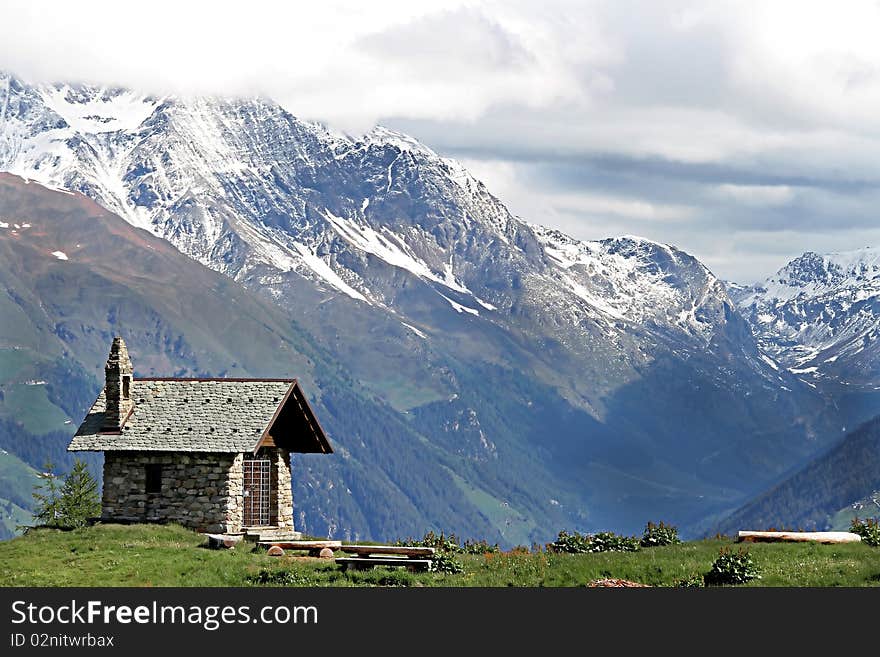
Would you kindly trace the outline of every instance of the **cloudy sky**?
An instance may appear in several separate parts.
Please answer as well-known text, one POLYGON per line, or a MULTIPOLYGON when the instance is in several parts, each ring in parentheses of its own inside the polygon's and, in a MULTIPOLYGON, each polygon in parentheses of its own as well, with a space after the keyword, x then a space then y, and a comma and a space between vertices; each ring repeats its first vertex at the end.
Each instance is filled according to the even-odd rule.
POLYGON ((690 2, 673 0, 411 2, 395 1, 298 3, 288 2, 92 2, 42 3, 5 0, 1 8, 0 67, 33 81, 82 80, 137 86, 158 93, 267 94, 301 117, 320 120, 350 133, 361 133, 377 122, 412 134, 442 154, 462 159, 515 214, 586 239, 633 233, 677 245, 701 258, 720 276, 742 282, 755 282, 805 250, 849 250, 880 242, 880 1, 848 0, 845 4, 783 1, 690 2))

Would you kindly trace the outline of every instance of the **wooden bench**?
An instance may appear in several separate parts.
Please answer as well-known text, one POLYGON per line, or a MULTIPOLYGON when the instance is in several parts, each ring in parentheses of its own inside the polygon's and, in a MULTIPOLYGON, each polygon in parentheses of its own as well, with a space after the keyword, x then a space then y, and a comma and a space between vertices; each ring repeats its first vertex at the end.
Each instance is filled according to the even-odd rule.
POLYGON ((269 548, 276 547, 282 550, 303 550, 308 551, 309 556, 317 557, 321 555, 321 551, 325 549, 335 550, 342 548, 342 542, 337 540, 317 540, 313 541, 301 540, 293 541, 259 541, 257 546, 269 548))
POLYGON ((340 549, 344 552, 356 555, 352 557, 337 558, 335 562, 345 570, 350 567, 358 569, 367 569, 375 566, 404 567, 411 571, 424 570, 429 570, 431 566, 435 552, 434 548, 426 547, 393 546, 373 545, 343 545, 340 549))
POLYGON ((430 547, 396 546, 372 545, 343 545, 339 548, 344 552, 357 555, 363 557, 367 557, 373 555, 394 555, 403 556, 411 558, 426 557, 431 558, 435 553, 435 549, 430 547))

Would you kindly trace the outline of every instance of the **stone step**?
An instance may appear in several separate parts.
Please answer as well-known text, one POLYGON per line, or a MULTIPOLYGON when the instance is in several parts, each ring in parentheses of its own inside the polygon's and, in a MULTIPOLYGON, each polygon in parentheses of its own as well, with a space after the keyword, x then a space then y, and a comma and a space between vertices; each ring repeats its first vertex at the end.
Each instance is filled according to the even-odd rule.
POLYGON ((296 541, 302 539, 302 533, 293 531, 268 528, 249 528, 245 530, 245 539, 249 541, 256 542, 285 541, 296 541))

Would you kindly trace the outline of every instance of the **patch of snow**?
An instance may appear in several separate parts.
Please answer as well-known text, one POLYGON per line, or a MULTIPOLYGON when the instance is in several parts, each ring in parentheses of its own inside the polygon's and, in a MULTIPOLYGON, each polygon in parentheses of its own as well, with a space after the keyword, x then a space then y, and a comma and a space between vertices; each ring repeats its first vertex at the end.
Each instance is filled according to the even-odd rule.
POLYGON ((9 228, 9 223, 1 221, 0 222, 0 228, 9 228))
POLYGON ((475 295, 472 295, 474 299, 478 303, 487 310, 494 311, 498 308, 492 304, 485 301, 475 295))
POLYGON ((769 357, 765 354, 761 353, 760 356, 762 360, 766 363, 773 369, 777 371, 779 370, 779 368, 775 361, 769 357))
POLYGON ((814 367, 800 368, 789 368, 789 371, 795 374, 800 374, 813 373, 817 371, 818 367, 812 366, 814 367))
POLYGON ((401 324, 413 331, 415 334, 424 339, 427 339, 428 336, 426 334, 415 327, 405 322, 401 322, 401 324))
POLYGON ((56 250, 58 251, 53 251, 51 255, 55 256, 56 258, 60 260, 67 261, 68 257, 64 252, 56 250))
POLYGON ((341 237, 354 246, 381 259, 390 265, 404 269, 419 277, 433 281, 455 291, 473 296, 470 290, 456 281, 449 265, 445 265, 443 278, 432 272, 428 265, 414 254, 403 239, 387 228, 381 234, 369 226, 339 217, 326 210, 324 216, 341 237))
POLYGON ((341 277, 332 270, 330 266, 300 243, 295 243, 294 245, 304 261, 312 271, 331 285, 354 299, 369 303, 366 297, 343 281, 341 277))
POLYGON ((587 288, 582 285, 569 276, 563 276, 563 280, 567 283, 568 287, 580 298, 598 310, 617 319, 625 319, 624 314, 603 300, 591 295, 587 288))
POLYGON ((152 115, 160 100, 130 91, 113 90, 106 88, 89 88, 73 89, 65 84, 42 89, 42 95, 45 104, 63 118, 70 127, 77 132, 97 134, 122 130, 134 130, 152 115))
POLYGON ((370 203, 370 199, 368 198, 364 198, 361 207, 361 211, 364 212, 368 207, 370 203))
POLYGON ((468 313, 479 317, 479 311, 462 305, 449 298, 442 294, 438 292, 438 294, 442 297, 459 313, 468 313))
POLYGON ((403 152, 413 152, 420 153, 435 158, 437 157, 436 153, 413 137, 377 124, 370 132, 364 134, 362 141, 368 145, 391 145, 403 152))

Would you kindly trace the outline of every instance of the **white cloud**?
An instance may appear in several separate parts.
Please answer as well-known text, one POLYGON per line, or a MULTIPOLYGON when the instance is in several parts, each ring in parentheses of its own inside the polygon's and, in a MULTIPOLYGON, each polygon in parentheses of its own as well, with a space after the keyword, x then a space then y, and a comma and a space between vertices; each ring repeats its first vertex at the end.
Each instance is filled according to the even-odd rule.
POLYGON ((788 250, 817 243, 839 216, 839 240, 867 243, 880 183, 880 6, 872 0, 852 0, 842 5, 785 0, 667 0, 565 1, 448 0, 298 3, 220 0, 212 3, 157 0, 147 5, 97 0, 52 4, 5 0, 0 11, 5 36, 0 41, 0 67, 33 80, 83 80, 136 86, 152 92, 271 95, 297 116, 321 120, 355 133, 379 121, 406 127, 443 154, 469 154, 475 171, 512 210, 528 219, 557 225, 582 238, 633 232, 680 245, 722 267, 731 278, 768 265, 737 250, 742 231, 789 232, 788 250), (662 173, 645 174, 640 162, 674 163, 662 173), (554 161, 555 182, 528 170, 554 161), (583 160, 611 158, 612 162, 593 166, 585 176, 583 160))

